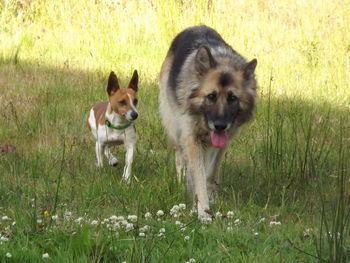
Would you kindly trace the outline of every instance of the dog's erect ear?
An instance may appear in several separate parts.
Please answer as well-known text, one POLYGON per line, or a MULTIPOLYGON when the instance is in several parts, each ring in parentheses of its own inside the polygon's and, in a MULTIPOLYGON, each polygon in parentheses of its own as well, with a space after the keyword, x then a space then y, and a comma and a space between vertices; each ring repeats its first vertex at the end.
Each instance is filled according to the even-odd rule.
POLYGON ((257 61, 258 60, 254 59, 244 65, 243 69, 244 73, 244 78, 247 79, 251 79, 249 78, 253 77, 255 69, 257 65, 257 61))
POLYGON ((138 75, 137 70, 134 70, 133 75, 128 86, 128 88, 130 88, 136 91, 138 91, 138 75))
POLYGON ((201 46, 200 46, 195 57, 195 67, 197 71, 200 75, 206 72, 211 68, 215 67, 217 64, 217 63, 211 53, 209 48, 207 46, 203 45, 201 46))
POLYGON ((112 71, 109 76, 107 88, 107 91, 108 95, 111 95, 116 92, 119 88, 118 78, 117 78, 116 74, 112 71))

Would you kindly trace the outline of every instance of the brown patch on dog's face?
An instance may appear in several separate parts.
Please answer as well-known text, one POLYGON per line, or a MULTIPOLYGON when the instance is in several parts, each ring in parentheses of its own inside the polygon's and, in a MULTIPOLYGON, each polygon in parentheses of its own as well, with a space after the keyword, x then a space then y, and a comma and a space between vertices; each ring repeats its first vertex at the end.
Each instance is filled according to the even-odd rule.
POLYGON ((120 115, 126 116, 128 120, 133 120, 137 118, 138 114, 136 108, 138 101, 137 97, 138 85, 138 74, 136 70, 135 70, 127 88, 119 88, 119 84, 116 75, 112 71, 108 81, 107 92, 109 96, 110 108, 109 107, 110 112, 108 113, 112 113, 112 111, 120 115))
POLYGON ((254 76, 254 72, 256 61, 254 66, 248 63, 242 67, 237 69, 232 69, 216 67, 208 70, 201 79, 201 83, 200 88, 193 92, 190 97, 190 112, 195 115, 202 115, 209 130, 220 131, 228 129, 234 125, 239 126, 251 118, 255 104, 256 84, 254 76))
POLYGON ((126 89, 118 89, 114 94, 110 95, 109 99, 111 107, 111 110, 121 115, 124 115, 129 111, 133 109, 133 106, 136 107, 138 101, 135 90, 128 88, 124 88, 126 89))

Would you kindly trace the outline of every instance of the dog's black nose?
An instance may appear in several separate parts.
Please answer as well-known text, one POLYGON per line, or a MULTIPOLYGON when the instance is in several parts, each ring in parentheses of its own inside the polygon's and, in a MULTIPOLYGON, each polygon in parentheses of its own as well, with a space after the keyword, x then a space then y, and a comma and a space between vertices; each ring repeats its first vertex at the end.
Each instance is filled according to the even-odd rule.
POLYGON ((214 126, 217 131, 222 131, 226 129, 227 125, 227 124, 223 122, 217 121, 218 122, 214 122, 214 126))
POLYGON ((131 113, 131 116, 132 120, 136 120, 138 116, 138 113, 134 111, 131 113))

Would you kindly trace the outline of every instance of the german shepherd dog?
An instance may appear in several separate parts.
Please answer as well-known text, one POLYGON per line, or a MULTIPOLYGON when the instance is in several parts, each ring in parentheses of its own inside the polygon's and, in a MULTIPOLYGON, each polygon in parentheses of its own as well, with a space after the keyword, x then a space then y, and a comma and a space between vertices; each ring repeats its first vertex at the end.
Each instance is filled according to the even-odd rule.
POLYGON ((168 135, 171 144, 176 148, 176 173, 180 182, 184 172, 186 173, 188 189, 192 196, 194 208, 198 213, 198 218, 204 220, 210 217, 209 199, 214 199, 218 185, 218 172, 221 159, 227 149, 230 140, 242 125, 251 119, 255 106, 256 90, 255 69, 258 61, 254 59, 249 62, 229 46, 215 30, 203 25, 188 28, 177 35, 173 41, 162 65, 159 82, 160 82, 159 107, 163 125, 168 135))

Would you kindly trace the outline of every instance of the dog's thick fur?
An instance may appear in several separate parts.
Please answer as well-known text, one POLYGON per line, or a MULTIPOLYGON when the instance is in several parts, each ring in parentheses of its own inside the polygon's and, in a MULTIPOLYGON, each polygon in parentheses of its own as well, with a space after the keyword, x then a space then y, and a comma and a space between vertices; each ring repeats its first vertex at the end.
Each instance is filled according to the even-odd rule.
POLYGON ((184 171, 186 171, 188 187, 193 199, 199 218, 205 218, 210 215, 209 204, 209 198, 214 197, 217 189, 218 181, 218 173, 220 161, 228 146, 228 142, 237 132, 240 126, 251 119, 255 107, 256 87, 256 82, 254 73, 257 62, 256 58, 248 62, 228 45, 216 31, 206 26, 198 26, 188 28, 177 35, 173 41, 161 68, 160 77, 160 92, 159 97, 162 122, 170 141, 176 149, 176 168, 178 179, 181 180, 184 171))
POLYGON ((98 168, 103 166, 103 153, 108 159, 110 165, 115 166, 118 162, 117 158, 113 156, 109 148, 114 145, 124 144, 126 152, 124 171, 122 178, 129 183, 130 179, 131 169, 133 159, 133 155, 137 141, 136 130, 133 122, 139 116, 136 108, 138 100, 137 101, 138 81, 138 72, 135 70, 127 88, 120 88, 117 76, 112 71, 110 74, 107 87, 108 101, 103 101, 94 103, 87 119, 87 125, 96 140, 96 146, 95 148, 98 168))

